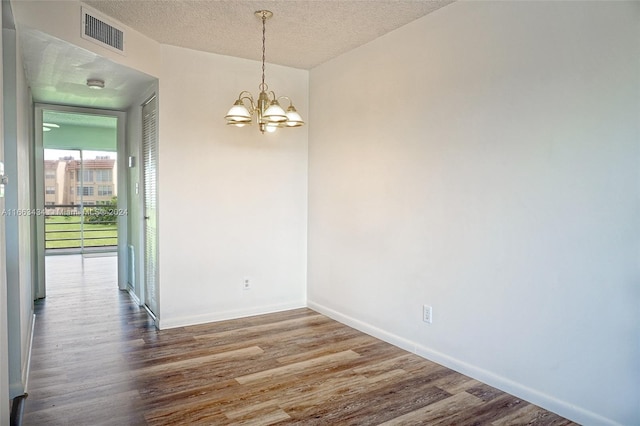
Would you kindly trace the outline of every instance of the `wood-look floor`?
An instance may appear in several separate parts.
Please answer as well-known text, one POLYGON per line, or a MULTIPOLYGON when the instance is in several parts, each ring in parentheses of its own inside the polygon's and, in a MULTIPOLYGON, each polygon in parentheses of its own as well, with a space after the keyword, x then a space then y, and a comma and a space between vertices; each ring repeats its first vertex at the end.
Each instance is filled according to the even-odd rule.
POLYGON ((24 425, 242 425, 300 424, 305 425, 571 425, 570 421, 503 392, 345 326, 311 310, 304 309, 163 331, 156 331, 146 313, 134 304, 126 293, 118 291, 115 284, 116 257, 55 256, 47 258, 48 298, 35 304, 37 316, 28 396, 25 407, 24 425))

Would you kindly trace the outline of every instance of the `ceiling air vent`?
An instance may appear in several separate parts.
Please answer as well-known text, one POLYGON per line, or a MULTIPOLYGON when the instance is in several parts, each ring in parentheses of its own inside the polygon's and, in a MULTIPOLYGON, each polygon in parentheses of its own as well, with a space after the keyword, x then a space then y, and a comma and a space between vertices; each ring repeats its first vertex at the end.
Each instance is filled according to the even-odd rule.
POLYGON ((83 7, 82 10, 82 38, 89 40, 106 48, 124 55, 125 51, 124 38, 125 32, 113 25, 113 23, 96 13, 83 7))

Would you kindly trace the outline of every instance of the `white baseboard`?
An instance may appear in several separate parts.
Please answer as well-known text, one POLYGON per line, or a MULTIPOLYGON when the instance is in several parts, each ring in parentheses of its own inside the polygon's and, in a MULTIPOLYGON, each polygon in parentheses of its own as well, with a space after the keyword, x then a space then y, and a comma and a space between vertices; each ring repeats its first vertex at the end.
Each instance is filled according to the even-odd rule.
POLYGON ((307 306, 312 309, 344 324, 405 350, 487 384, 569 419, 580 424, 589 425, 600 425, 621 426, 620 424, 583 408, 558 399, 486 370, 442 353, 354 318, 312 301, 308 301, 307 306))
POLYGON ((131 298, 137 306, 141 306, 142 304, 140 300, 136 294, 132 286, 131 285, 127 285, 127 290, 131 298))
POLYGON ((22 381, 24 385, 24 394, 28 393, 28 384, 30 372, 31 356, 32 355, 33 343, 36 316, 35 312, 31 317, 31 323, 29 329, 28 346, 26 349, 26 356, 22 371, 22 381))
POLYGON ((158 321, 158 328, 161 330, 220 321, 278 312, 294 309, 306 307, 305 302, 292 302, 283 304, 262 306, 253 307, 245 309, 231 310, 205 314, 190 316, 170 318, 161 317, 158 321))
POLYGON ((34 331, 36 314, 32 314, 30 318, 29 333, 26 345, 23 350, 26 355, 21 366, 21 376, 19 380, 11 383, 9 383, 9 394, 10 398, 14 398, 18 396, 26 394, 28 390, 28 379, 29 377, 34 331))

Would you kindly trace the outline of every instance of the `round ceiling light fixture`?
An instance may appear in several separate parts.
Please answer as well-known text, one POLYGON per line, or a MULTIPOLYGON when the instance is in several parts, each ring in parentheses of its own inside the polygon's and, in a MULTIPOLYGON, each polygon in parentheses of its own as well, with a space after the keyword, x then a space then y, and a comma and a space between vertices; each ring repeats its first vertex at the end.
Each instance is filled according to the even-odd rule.
POLYGON ((99 90, 104 88, 105 84, 104 80, 96 79, 89 79, 86 81, 86 85, 90 88, 99 90))

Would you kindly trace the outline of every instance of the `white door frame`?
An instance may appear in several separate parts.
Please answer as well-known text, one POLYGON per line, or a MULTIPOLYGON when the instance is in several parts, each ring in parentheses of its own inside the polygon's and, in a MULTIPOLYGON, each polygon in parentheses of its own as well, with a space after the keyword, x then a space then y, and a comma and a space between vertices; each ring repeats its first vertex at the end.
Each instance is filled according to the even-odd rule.
MULTIPOLYGON (((117 249, 118 259, 118 287, 122 290, 127 290, 127 248, 128 234, 127 219, 125 214, 128 210, 128 181, 126 159, 126 112, 89 108, 36 103, 34 111, 35 141, 34 160, 36 205, 36 209, 44 209, 44 149, 43 144, 42 117, 44 109, 71 113, 117 117, 117 171, 118 211, 124 214, 118 216, 118 245, 117 249)), ((46 298, 45 267, 45 236, 44 229, 45 223, 43 215, 38 215, 36 220, 37 260, 34 288, 34 298, 46 298)))

